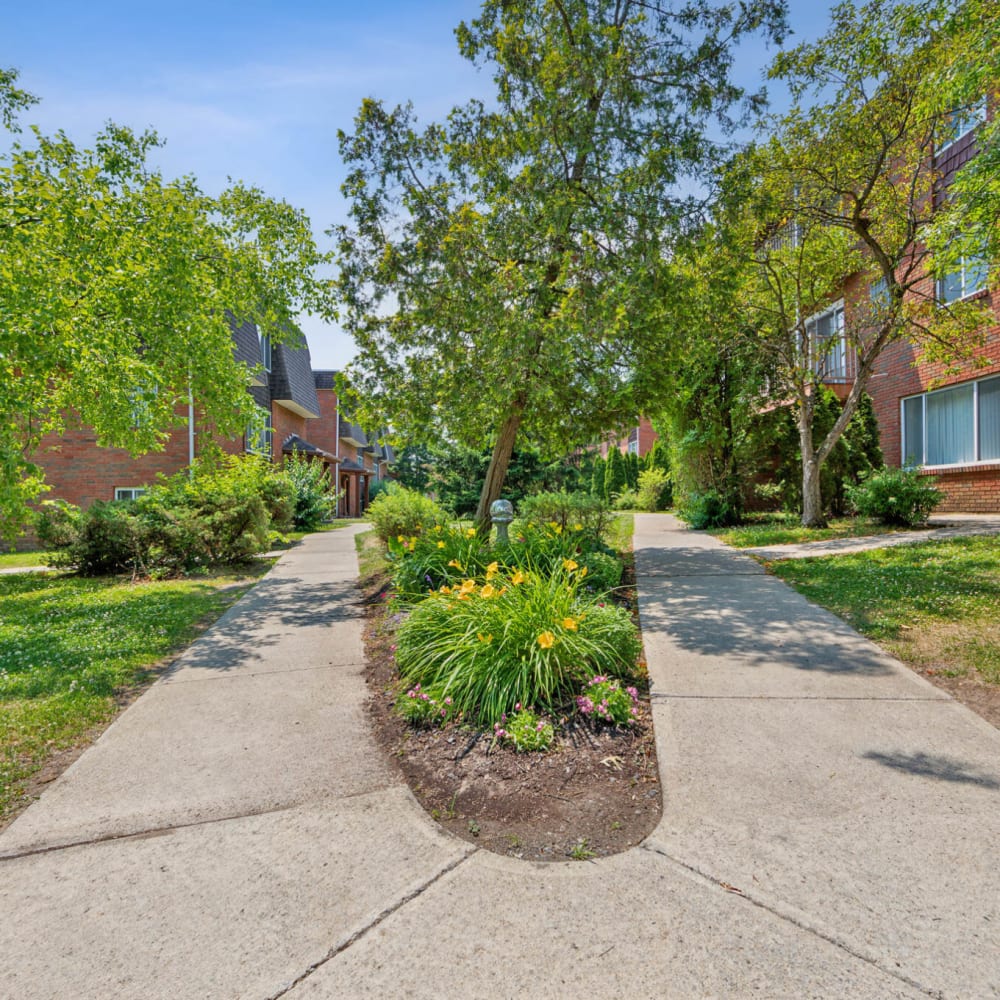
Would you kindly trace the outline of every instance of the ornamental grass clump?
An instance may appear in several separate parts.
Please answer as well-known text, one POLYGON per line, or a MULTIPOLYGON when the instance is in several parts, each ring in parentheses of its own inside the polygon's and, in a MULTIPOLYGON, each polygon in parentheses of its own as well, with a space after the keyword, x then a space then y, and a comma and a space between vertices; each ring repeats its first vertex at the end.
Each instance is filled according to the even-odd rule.
POLYGON ((639 714, 638 690, 633 685, 623 689, 619 680, 603 675, 596 675, 588 682, 582 695, 578 696, 576 702, 579 712, 593 722, 621 726, 629 726, 637 721, 639 714))
POLYGON ((420 528, 408 535, 401 534, 390 538, 387 543, 387 556, 392 568, 393 587, 401 604, 418 603, 440 587, 454 585, 469 577, 482 577, 486 572, 492 558, 473 528, 460 529, 440 524, 432 524, 420 528))
POLYGON ((404 684, 452 698, 456 709, 483 726, 494 726, 520 702, 551 712, 569 701, 581 683, 596 673, 612 676, 628 676, 633 672, 640 647, 637 631, 625 610, 602 604, 583 590, 582 568, 568 558, 551 574, 519 569, 506 573, 490 566, 485 584, 469 576, 456 586, 445 585, 414 608, 397 633, 397 661, 404 684))

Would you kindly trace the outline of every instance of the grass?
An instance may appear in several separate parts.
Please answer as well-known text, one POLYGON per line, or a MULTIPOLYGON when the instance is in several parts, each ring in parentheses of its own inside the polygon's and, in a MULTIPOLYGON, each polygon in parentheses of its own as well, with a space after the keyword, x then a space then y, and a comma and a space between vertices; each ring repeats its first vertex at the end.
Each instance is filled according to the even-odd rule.
POLYGON ((355 535, 355 545, 358 556, 360 581, 363 587, 368 586, 377 577, 388 573, 389 569, 385 548, 381 544, 375 531, 369 530, 355 535))
POLYGON ((1000 684, 1000 538, 990 536, 923 543, 820 559, 782 561, 771 565, 769 569, 818 604, 828 608, 912 666, 952 676, 971 676, 989 684, 1000 684))
POLYGON ((44 565, 44 558, 47 553, 40 551, 32 551, 28 552, 20 552, 0 553, 0 570, 7 569, 27 568, 44 565))
MULTIPOLYGON (((192 641, 202 626, 214 620, 255 581, 247 576, 221 575, 194 580, 130 583, 118 578, 81 578, 62 575, 18 574, 0 576, 0 819, 18 805, 29 780, 54 752, 73 746, 95 725, 106 723, 115 713, 118 697, 149 679, 151 668, 192 641)), ((249 573, 258 576, 268 569, 263 561, 249 573)))
POLYGON ((630 513, 624 513, 613 516, 604 536, 604 541, 617 552, 624 554, 631 551, 634 528, 634 516, 630 513))
POLYGON ((886 534, 898 530, 860 518, 846 518, 832 519, 827 528, 806 528, 800 524, 797 515, 769 514, 747 524, 731 528, 715 530, 708 532, 727 544, 737 548, 744 548, 797 543, 886 534))

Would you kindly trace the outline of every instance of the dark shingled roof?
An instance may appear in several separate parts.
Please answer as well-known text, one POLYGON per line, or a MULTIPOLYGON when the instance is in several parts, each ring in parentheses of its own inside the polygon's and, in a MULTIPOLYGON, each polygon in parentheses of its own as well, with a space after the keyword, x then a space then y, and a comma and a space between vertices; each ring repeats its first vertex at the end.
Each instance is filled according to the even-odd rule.
POLYGON ((257 367, 261 362, 259 337, 257 328, 251 321, 245 321, 237 325, 235 316, 227 310, 226 317, 232 330, 234 343, 234 355, 237 361, 241 362, 252 368, 257 367))
POLYGON ((339 466, 340 472, 358 472, 371 473, 368 469, 362 465, 351 459, 342 459, 339 466))
POLYGON ((292 434, 282 443, 282 453, 290 453, 299 452, 317 455, 332 461, 336 461, 335 456, 318 447, 305 440, 301 439, 298 435, 292 434))
POLYGON ((369 445, 367 436, 360 426, 351 422, 342 416, 339 416, 339 431, 340 439, 349 443, 354 442, 358 447, 367 448, 369 445))
POLYGON ((308 418, 319 418, 320 410, 312 371, 308 345, 300 332, 295 331, 295 335, 283 344, 274 345, 272 353, 271 396, 273 400, 308 418))
POLYGON ((313 375, 315 387, 318 390, 324 389, 329 390, 335 389, 335 379, 338 372, 334 370, 314 370, 313 375))

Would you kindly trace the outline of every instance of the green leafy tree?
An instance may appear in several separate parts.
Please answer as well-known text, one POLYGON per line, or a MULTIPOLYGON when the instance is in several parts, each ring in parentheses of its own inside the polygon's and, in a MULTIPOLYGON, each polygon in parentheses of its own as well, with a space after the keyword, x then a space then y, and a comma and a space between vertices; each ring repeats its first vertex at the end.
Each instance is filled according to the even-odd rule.
POLYGON ((624 456, 625 462, 626 479, 627 489, 634 490, 638 489, 639 466, 639 459, 637 453, 629 452, 624 456))
POLYGON ((667 266, 670 292, 660 299, 661 327, 676 334, 665 340, 650 338, 636 370, 636 387, 670 445, 659 440, 647 459, 671 475, 674 501, 684 503, 690 495, 710 493, 720 496, 728 517, 738 519, 742 510, 744 488, 755 468, 750 436, 760 410, 765 373, 759 356, 755 332, 741 303, 745 277, 745 263, 724 229, 707 225, 696 231, 667 266))
POLYGON ((675 4, 619 0, 485 0, 479 17, 456 30, 462 55, 492 72, 497 94, 489 105, 475 101, 454 109, 443 123, 419 129, 408 106, 390 110, 372 99, 363 103, 351 135, 341 135, 341 153, 350 170, 344 189, 350 203, 351 225, 337 228, 343 319, 361 351, 350 372, 360 408, 372 426, 391 425, 406 438, 449 438, 470 447, 492 449, 475 517, 487 525, 489 506, 499 495, 518 436, 562 452, 633 415, 627 364, 632 344, 650 330, 650 281, 695 202, 678 194, 678 182, 702 175, 720 151, 705 131, 712 120, 728 128, 760 109, 760 97, 744 95, 730 80, 734 47, 747 33, 773 38, 783 30, 784 4, 778 0, 746 0, 739 4, 692 0, 675 4))
POLYGON ((604 497, 604 486, 606 471, 606 462, 598 453, 593 459, 591 483, 590 490, 591 494, 597 497, 604 497))
MULTIPOLYGON (((968 4, 949 0, 872 0, 866 4, 843 3, 834 9, 831 29, 822 38, 779 55, 771 74, 788 81, 797 100, 791 111, 769 123, 770 139, 743 157, 727 181, 741 222, 729 232, 749 263, 743 309, 756 326, 773 401, 793 401, 802 463, 802 524, 824 525, 821 471, 856 412, 879 358, 888 345, 904 337, 917 343, 925 357, 950 362, 973 353, 987 324, 982 302, 966 301, 943 308, 934 298, 928 277, 953 270, 963 251, 956 234, 974 206, 981 220, 1000 210, 1000 185, 978 167, 943 197, 945 186, 934 159, 935 143, 950 128, 955 107, 936 92, 946 64, 960 56, 968 67, 995 66, 996 52, 969 51, 968 4), (835 380, 852 382, 843 407, 830 428, 821 433, 817 419, 823 383, 835 380), (855 292, 839 315, 833 308, 849 283, 855 292)), ((969 69, 969 77, 983 87, 994 87, 996 78, 969 69)), ((980 142, 995 142, 996 132, 984 129, 980 142)), ((996 150, 983 149, 991 163, 996 150)), ((994 42, 997 17, 991 17, 994 42)))
MULTIPOLYGON (((27 505, 45 489, 40 471, 30 458, 44 434, 61 431, 71 419, 94 427, 100 443, 140 452, 161 447, 189 399, 221 433, 241 433, 253 403, 246 391, 251 375, 234 357, 228 314, 252 322, 277 342, 288 336, 299 308, 323 305, 311 272, 320 259, 304 214, 238 183, 211 199, 188 177, 169 182, 147 165, 147 156, 160 144, 156 135, 108 125, 89 149, 79 147, 62 132, 50 137, 32 128, 30 141, 13 140, 0 158, 0 533, 14 535, 25 521, 27 505)), ((17 127, 16 114, 32 101, 14 86, 16 73, 0 74, 0 117, 9 130, 17 127)))
POLYGON ((627 476, 624 458, 618 448, 613 446, 609 451, 605 468, 604 498, 609 504, 627 488, 627 476))

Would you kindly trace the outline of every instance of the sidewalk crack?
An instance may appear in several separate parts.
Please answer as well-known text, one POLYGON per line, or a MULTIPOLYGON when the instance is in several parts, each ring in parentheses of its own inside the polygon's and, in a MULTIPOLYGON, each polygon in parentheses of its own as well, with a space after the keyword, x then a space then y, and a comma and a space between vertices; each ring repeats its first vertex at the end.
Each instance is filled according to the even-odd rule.
POLYGON ((419 897, 442 878, 449 874, 478 852, 480 848, 472 848, 456 860, 452 861, 424 883, 385 909, 366 925, 360 928, 344 941, 330 949, 326 955, 306 968, 300 975, 276 992, 267 996, 265 1000, 279 1000, 287 995, 317 970, 356 943, 371 931, 410 902, 419 897))
MULTIPOLYGON (((0 853, 0 865, 6 862, 60 851, 130 840, 150 839, 189 829, 246 819, 275 815, 307 807, 325 800, 321 798, 294 802, 282 806, 237 812, 229 814, 125 832, 104 834, 78 840, 18 850, 8 853, 0 853)), ((369 788, 336 796, 336 800, 347 800, 380 793, 388 786, 369 788)))
POLYGON ((783 911, 773 905, 756 898, 747 891, 736 889, 724 881, 683 860, 672 855, 662 848, 643 843, 639 848, 665 859, 691 875, 713 887, 718 887, 806 933, 818 938, 885 974, 907 985, 933 1000, 945 1000, 945 993, 924 985, 899 971, 888 968, 878 959, 859 950, 847 942, 783 911))

